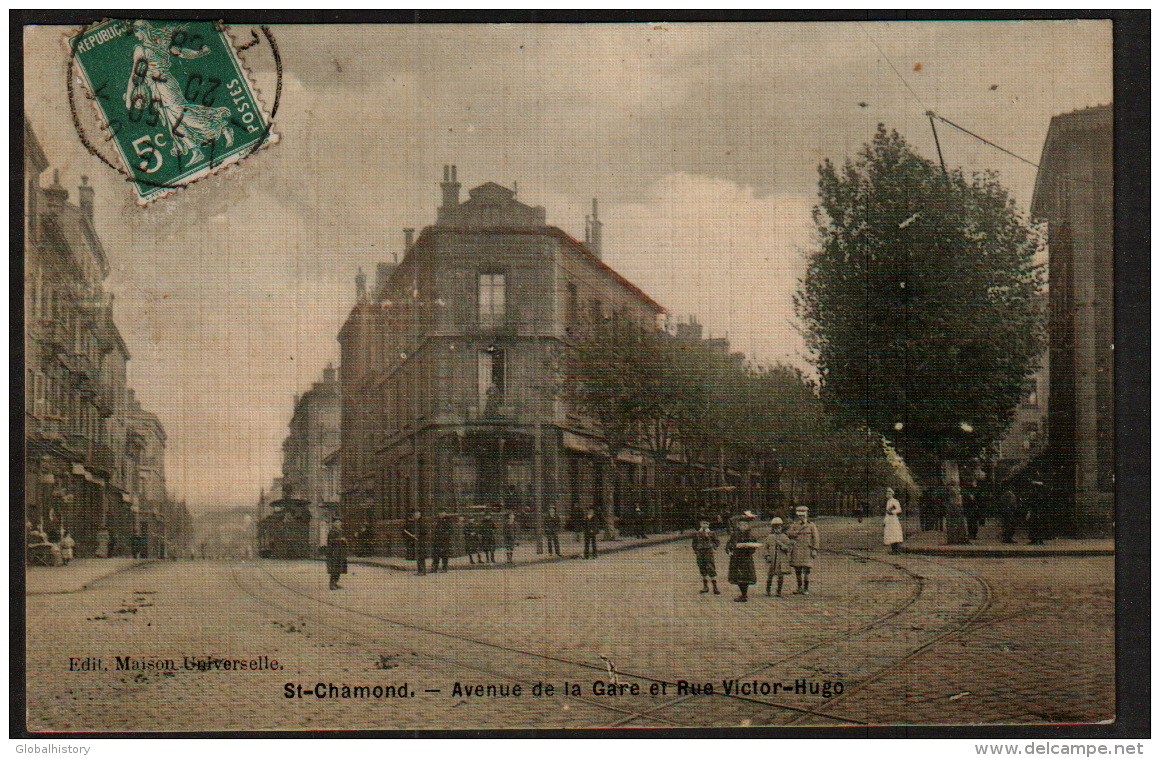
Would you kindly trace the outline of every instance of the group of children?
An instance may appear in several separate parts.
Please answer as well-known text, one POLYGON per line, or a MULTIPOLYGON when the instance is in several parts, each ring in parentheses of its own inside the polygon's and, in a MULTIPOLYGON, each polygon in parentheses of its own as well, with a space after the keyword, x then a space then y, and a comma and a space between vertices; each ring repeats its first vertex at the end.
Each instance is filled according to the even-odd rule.
MULTIPOLYGON (((784 577, 792 570, 795 575, 797 587, 793 594, 809 594, 810 572, 819 550, 819 534, 816 526, 809 518, 809 508, 799 505, 795 510, 795 518, 787 528, 782 519, 777 517, 770 519, 770 532, 761 543, 752 536, 752 525, 757 516, 748 510, 732 520, 729 538, 725 548, 729 556, 728 582, 738 586, 740 593, 735 602, 747 602, 749 586, 757 583, 754 555, 760 548, 768 567, 766 582, 766 596, 772 596, 773 581, 776 577, 776 597, 783 597, 784 577)), ((714 550, 719 546, 719 539, 711 532, 709 520, 701 520, 699 530, 693 535, 692 544, 703 585, 702 594, 710 592, 710 582, 713 594, 721 594, 717 586, 714 550)))

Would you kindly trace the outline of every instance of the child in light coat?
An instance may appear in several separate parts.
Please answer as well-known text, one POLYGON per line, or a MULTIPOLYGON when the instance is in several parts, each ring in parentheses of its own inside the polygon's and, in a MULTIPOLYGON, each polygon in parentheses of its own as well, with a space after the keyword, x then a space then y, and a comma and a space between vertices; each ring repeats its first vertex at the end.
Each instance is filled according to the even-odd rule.
POLYGON ((783 597, 783 588, 784 578, 790 571, 789 560, 792 543, 788 536, 784 533, 784 524, 782 519, 776 517, 770 520, 771 530, 764 542, 763 556, 768 566, 768 570, 765 590, 767 597, 771 595, 772 582, 775 576, 777 581, 776 597, 783 597))

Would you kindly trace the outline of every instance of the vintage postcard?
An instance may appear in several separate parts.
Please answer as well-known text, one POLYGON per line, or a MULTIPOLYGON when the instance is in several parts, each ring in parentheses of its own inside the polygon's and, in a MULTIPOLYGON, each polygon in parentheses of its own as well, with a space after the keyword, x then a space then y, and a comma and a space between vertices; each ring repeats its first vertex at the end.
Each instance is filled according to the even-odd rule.
POLYGON ((32 733, 413 730, 1107 724, 1116 719, 1112 21, 1108 20, 527 24, 263 24, 147 17, 23 27, 23 83, 23 463, 26 728, 32 733))

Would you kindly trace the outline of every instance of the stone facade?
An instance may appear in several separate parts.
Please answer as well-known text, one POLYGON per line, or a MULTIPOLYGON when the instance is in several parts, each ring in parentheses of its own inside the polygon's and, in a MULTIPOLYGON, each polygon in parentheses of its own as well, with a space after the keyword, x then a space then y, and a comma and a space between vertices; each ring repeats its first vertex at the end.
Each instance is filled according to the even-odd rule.
MULTIPOLYGON (((609 477, 607 455, 596 423, 570 406, 565 393, 567 353, 577 332, 598 319, 623 318, 656 329, 664 309, 602 262, 594 252, 559 229, 545 225, 544 209, 520 203, 512 190, 489 182, 473 189, 462 203, 453 166, 444 172, 443 201, 436 222, 408 244, 399 265, 381 264, 370 292, 360 275, 358 299, 338 337, 341 344, 342 443, 339 455, 341 508, 348 532, 361 535, 360 548, 379 553, 402 555, 401 521, 416 508, 429 517, 440 512, 463 513, 482 506, 515 511, 527 532, 538 534, 542 512, 554 505, 565 519, 590 506, 602 509, 609 521, 634 497, 630 492, 610 492, 611 481, 633 482, 637 477, 609 477)), ((641 467, 644 456, 628 450, 617 464, 632 469, 641 467)))
POLYGON ((125 381, 129 353, 113 319, 112 298, 102 284, 110 272, 109 262, 93 224, 93 191, 83 176, 73 205, 56 172, 49 187, 40 186, 49 162, 26 120, 24 132, 25 189, 24 258, 25 371, 24 376, 25 488, 26 523, 55 537, 63 527, 76 539, 78 557, 139 554, 161 556, 166 548, 165 513, 168 509, 164 467, 165 433, 156 417, 142 409, 125 381))
POLYGON ((1060 495, 1071 503, 1076 522, 1110 521, 1113 511, 1114 475, 1114 375, 1113 186, 1113 134, 1112 111, 1110 104, 1053 117, 1042 154, 1032 205, 1032 215, 1048 222, 1050 292, 1048 317, 1050 384, 1047 424, 1050 461, 1059 478, 1060 495))
POLYGON ((325 465, 325 461, 339 449, 339 390, 335 369, 329 366, 324 370, 322 379, 296 400, 288 434, 283 443, 283 462, 281 488, 283 497, 305 500, 311 517, 308 535, 311 550, 316 550, 323 543, 327 523, 337 509, 338 499, 333 467, 325 465))

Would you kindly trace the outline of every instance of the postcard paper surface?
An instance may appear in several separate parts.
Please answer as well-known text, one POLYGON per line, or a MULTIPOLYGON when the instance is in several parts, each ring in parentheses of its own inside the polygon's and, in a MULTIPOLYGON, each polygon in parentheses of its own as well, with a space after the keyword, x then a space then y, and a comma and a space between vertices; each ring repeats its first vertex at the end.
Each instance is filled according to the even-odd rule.
POLYGON ((24 472, 28 728, 34 732, 490 729, 1098 723, 1115 717, 1112 288, 1112 25, 1105 21, 414 25, 271 25, 123 18, 76 26, 24 27, 24 472))

